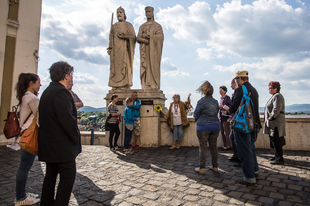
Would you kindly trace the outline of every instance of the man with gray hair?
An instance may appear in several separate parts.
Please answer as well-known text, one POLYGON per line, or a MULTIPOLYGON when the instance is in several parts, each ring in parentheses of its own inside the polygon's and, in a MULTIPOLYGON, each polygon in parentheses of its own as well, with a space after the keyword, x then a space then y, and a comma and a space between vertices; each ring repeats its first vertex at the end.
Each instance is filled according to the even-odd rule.
POLYGON ((38 135, 38 153, 39 161, 46 162, 46 173, 44 179, 41 198, 41 206, 52 205, 68 205, 76 174, 76 164, 75 160, 77 156, 81 151, 81 144, 80 133, 77 124, 77 111, 71 94, 67 88, 72 84, 73 78, 73 67, 66 62, 61 61, 53 64, 50 68, 50 77, 52 81, 43 93, 40 100, 39 107, 39 123, 40 127, 38 135), (54 196, 56 182, 58 174, 60 175, 56 197, 54 196))

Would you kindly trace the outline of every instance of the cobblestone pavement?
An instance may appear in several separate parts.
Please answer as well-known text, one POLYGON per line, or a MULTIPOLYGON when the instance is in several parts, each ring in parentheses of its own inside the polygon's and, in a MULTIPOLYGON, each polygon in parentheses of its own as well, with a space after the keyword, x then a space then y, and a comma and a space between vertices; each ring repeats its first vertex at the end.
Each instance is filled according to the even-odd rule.
MULTIPOLYGON (((207 170, 205 175, 201 175, 194 172, 194 168, 198 165, 198 147, 183 147, 170 151, 168 147, 152 148, 143 148, 131 155, 125 156, 122 152, 113 153, 105 146, 83 146, 83 152, 77 157, 77 175, 71 198, 70 205, 94 206, 101 205, 143 205, 147 206, 160 205, 182 205, 186 206, 205 205, 275 205, 291 206, 310 205, 310 152, 298 151, 285 151, 286 164, 282 166, 269 164, 268 158, 272 157, 272 150, 257 150, 260 172, 260 179, 256 187, 249 187, 237 184, 238 179, 242 178, 242 170, 233 166, 227 159, 232 153, 219 151, 219 162, 220 172, 217 174, 207 170)), ((13 205, 15 186, 15 176, 19 163, 20 153, 9 149, 4 146, 0 146, 0 205, 13 205)), ((29 174, 27 190, 29 192, 40 194, 44 175, 45 165, 36 160, 29 174)), ((206 162, 210 165, 210 155, 206 162)))

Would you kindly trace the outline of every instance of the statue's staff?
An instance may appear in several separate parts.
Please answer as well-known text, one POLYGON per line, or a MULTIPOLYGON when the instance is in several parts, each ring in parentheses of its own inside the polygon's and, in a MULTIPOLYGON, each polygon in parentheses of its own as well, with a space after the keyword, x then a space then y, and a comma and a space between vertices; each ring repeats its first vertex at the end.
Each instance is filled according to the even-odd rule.
MULTIPOLYGON (((113 22, 114 13, 112 13, 111 22, 111 24, 109 36, 109 47, 107 48, 107 52, 110 56, 111 55, 111 51, 113 47, 113 43, 114 43, 112 39, 113 39, 112 36, 113 36, 112 32, 113 22)), ((112 64, 114 61, 113 54, 111 57, 110 63, 112 64)))

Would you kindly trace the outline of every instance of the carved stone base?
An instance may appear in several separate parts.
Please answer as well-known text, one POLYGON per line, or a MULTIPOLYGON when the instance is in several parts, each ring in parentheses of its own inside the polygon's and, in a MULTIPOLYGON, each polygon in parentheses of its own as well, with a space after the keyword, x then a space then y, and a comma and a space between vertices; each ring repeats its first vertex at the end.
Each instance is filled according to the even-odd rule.
MULTIPOLYGON (((122 121, 119 126, 121 133, 118 143, 119 146, 124 144, 124 139, 125 127, 123 115, 124 114, 125 100, 127 97, 131 97, 132 92, 135 91, 138 93, 138 99, 142 100, 142 105, 140 110, 141 116, 140 121, 141 119, 141 126, 140 147, 156 147, 160 146, 160 137, 161 133, 160 120, 160 112, 155 111, 156 105, 160 105, 164 109, 166 99, 163 91, 156 89, 140 89, 136 90, 132 89, 127 89, 123 90, 117 89, 109 90, 109 93, 105 96, 106 104, 106 108, 110 102, 111 98, 113 94, 117 94, 119 98, 118 99, 117 107, 122 115, 122 121)), ((106 135, 106 140, 105 145, 109 145, 109 133, 107 130, 106 135)), ((135 142, 135 137, 133 134, 132 142, 135 142)))

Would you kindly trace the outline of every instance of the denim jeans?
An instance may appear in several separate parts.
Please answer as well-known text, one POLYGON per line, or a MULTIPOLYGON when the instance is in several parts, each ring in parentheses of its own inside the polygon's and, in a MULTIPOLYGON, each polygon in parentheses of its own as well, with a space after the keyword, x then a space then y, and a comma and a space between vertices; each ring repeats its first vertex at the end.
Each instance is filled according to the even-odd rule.
POLYGON ((235 130, 232 129, 229 136, 233 150, 233 156, 235 157, 239 157, 236 143, 234 133, 233 131, 235 130))
POLYGON ((131 141, 132 135, 132 131, 128 129, 125 127, 125 133, 124 144, 124 148, 127 149, 129 148, 129 145, 131 141))
POLYGON ((183 137, 184 131, 182 125, 174 125, 173 128, 174 128, 173 131, 173 141, 183 141, 183 137))
POLYGON ((238 153, 240 158, 243 172, 244 175, 243 180, 252 183, 256 183, 255 174, 256 172, 257 174, 259 170, 257 160, 255 147, 254 143, 255 143, 257 136, 257 132, 248 133, 248 134, 241 133, 237 131, 234 128, 234 133, 237 146, 238 153))
POLYGON ((16 175, 16 197, 17 201, 20 201, 26 198, 26 186, 28 175, 28 173, 32 166, 35 158, 35 155, 33 155, 21 149, 21 159, 20 163, 19 168, 16 175))
POLYGON ((214 167, 218 167, 218 157, 217 144, 217 140, 219 133, 219 131, 203 131, 197 130, 197 134, 199 141, 200 146, 199 147, 200 166, 200 168, 205 168, 206 164, 207 154, 207 145, 209 142, 209 146, 212 160, 212 166, 214 167))

